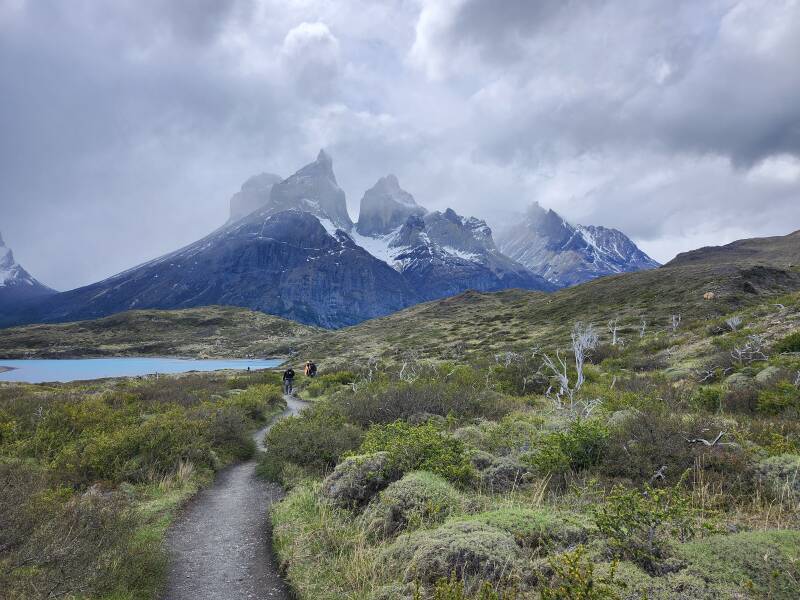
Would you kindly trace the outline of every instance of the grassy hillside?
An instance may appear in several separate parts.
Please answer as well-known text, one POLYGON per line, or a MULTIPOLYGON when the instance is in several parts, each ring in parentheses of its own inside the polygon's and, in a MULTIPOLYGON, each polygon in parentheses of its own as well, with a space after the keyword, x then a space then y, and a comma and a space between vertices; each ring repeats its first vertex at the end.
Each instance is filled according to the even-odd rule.
POLYGON ((800 236, 747 242, 685 255, 658 271, 608 278, 548 296, 511 291, 498 294, 465 294, 314 339, 326 373, 302 390, 317 404, 298 418, 281 423, 270 432, 261 471, 293 488, 272 511, 274 546, 298 599, 475 600, 794 599, 800 597, 800 280, 796 268, 800 236), (595 324, 593 341, 580 362, 568 336, 578 320, 595 324), (341 358, 348 370, 328 373, 341 358), (606 322, 618 319, 617 338, 606 322))
POLYGON ((63 324, 34 325, 0 330, 0 358, 59 358, 93 356, 167 355, 173 356, 204 357, 284 356, 301 340, 319 330, 280 318, 242 308, 211 306, 202 308, 179 310, 143 310, 126 312, 102 319, 63 324))
POLYGON ((659 269, 603 278, 551 294, 511 290, 495 293, 468 292, 448 299, 419 305, 383 318, 372 320, 356 326, 311 337, 301 348, 320 360, 360 363, 369 357, 392 359, 410 352, 430 357, 449 358, 484 354, 564 341, 573 323, 578 320, 603 325, 609 320, 618 319, 622 336, 637 336, 643 317, 647 322, 647 331, 665 331, 671 327, 672 315, 681 315, 681 329, 760 303, 765 298, 800 289, 800 231, 788 236, 741 241, 724 247, 702 249, 682 255, 659 269), (710 300, 703 298, 709 291, 715 296, 710 300))
POLYGON ((141 600, 159 598, 166 573, 166 556, 162 543, 168 527, 183 505, 200 489, 211 482, 215 472, 254 453, 252 431, 285 407, 278 372, 254 371, 250 373, 202 373, 140 379, 126 378, 59 384, 0 383, 0 596, 3 600, 88 599, 141 600))

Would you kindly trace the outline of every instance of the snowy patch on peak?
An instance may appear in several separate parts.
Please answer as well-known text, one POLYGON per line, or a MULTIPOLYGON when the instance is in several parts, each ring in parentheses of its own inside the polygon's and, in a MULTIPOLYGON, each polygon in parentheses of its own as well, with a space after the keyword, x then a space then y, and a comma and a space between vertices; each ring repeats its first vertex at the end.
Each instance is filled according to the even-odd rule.
POLYGON ((498 239, 500 250, 557 286, 568 286, 606 275, 654 268, 659 265, 645 254, 624 234, 618 230, 599 226, 572 225, 552 210, 546 210, 535 201, 527 210, 524 220, 502 231, 498 239))
POLYGON ((51 289, 39 282, 26 271, 15 259, 11 248, 6 246, 0 234, 0 305, 10 302, 14 302, 37 296, 53 293, 51 289))

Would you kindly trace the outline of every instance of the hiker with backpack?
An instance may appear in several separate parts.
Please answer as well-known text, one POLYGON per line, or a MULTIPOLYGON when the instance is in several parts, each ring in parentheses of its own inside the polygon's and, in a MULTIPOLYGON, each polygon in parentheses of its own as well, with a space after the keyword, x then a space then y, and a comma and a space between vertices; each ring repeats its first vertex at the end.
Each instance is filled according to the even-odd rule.
POLYGON ((307 361, 304 370, 304 374, 308 377, 315 377, 317 372, 317 368, 315 364, 311 361, 307 361))
POLYGON ((288 395, 292 395, 293 391, 293 382, 295 375, 294 371, 290 366, 283 374, 284 393, 288 395))

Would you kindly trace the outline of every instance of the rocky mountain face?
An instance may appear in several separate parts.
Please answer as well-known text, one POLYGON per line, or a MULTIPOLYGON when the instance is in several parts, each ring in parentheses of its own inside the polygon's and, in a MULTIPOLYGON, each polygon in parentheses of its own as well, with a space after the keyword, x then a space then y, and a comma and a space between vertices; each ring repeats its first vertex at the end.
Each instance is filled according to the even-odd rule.
POLYGON ((249 179, 232 199, 230 222, 207 237, 180 250, 90 286, 30 302, 13 313, 0 317, 0 325, 96 318, 131 309, 196 307, 217 304, 246 307, 305 323, 336 328, 384 315, 420 302, 454 294, 470 289, 486 291, 515 287, 544 290, 553 286, 502 254, 493 243, 491 230, 481 220, 461 217, 451 210, 430 213, 416 202, 392 174, 380 179, 362 198, 359 222, 355 227, 347 211, 345 195, 337 182, 330 157, 322 150, 314 161, 284 180, 267 173, 249 179))
POLYGON ((549 290, 555 287, 501 253, 494 244, 491 230, 484 221, 472 217, 465 218, 448 209, 443 212, 430 212, 417 204, 412 195, 400 188, 397 177, 390 175, 379 180, 362 198, 359 219, 353 235, 355 242, 403 274, 423 300, 431 300, 459 293, 468 289, 491 291, 515 287, 524 289, 549 290))
POLYGON ((356 226, 357 233, 366 236, 382 236, 400 227, 412 216, 423 216, 428 213, 426 209, 418 205, 412 195, 401 188, 396 176, 391 174, 380 179, 373 187, 366 191, 361 201, 359 215, 359 220, 356 226))
POLYGON ((295 209, 274 212, 267 207, 219 230, 187 247, 98 283, 29 304, 27 308, 2 324, 69 321, 95 318, 131 309, 148 308, 186 308, 210 305, 227 305, 251 308, 304 323, 336 328, 393 312, 418 301, 418 296, 401 274, 354 244, 345 232, 328 233, 315 215, 295 209))
POLYGON ((339 187, 334 174, 332 159, 324 150, 320 150, 317 159, 304 167, 288 178, 274 185, 270 195, 269 209, 274 212, 289 209, 298 209, 314 215, 331 231, 338 229, 348 232, 352 230, 353 224, 347 210, 345 192, 339 187))
POLYGON ((533 203, 519 223, 499 231, 498 246, 502 252, 558 287, 570 286, 606 275, 656 268, 660 265, 644 253, 624 234, 618 230, 599 226, 572 225, 552 210, 546 210, 537 203, 533 203))
POLYGON ((42 284, 33 277, 15 260, 12 250, 6 246, 0 233, 0 309, 13 309, 22 302, 35 298, 39 298, 55 294, 54 290, 42 284))
POLYGON ((232 197, 230 203, 230 212, 229 223, 234 222, 269 204, 272 187, 284 179, 280 176, 270 173, 261 173, 250 178, 242 185, 241 190, 232 197))

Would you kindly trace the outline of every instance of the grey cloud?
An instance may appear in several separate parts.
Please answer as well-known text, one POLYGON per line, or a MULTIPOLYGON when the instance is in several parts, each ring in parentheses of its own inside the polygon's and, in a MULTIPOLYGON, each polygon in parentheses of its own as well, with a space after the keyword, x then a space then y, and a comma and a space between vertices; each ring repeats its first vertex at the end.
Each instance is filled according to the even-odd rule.
POLYGON ((793 2, 745 0, 640 2, 437 0, 364 3, 359 0, 286 2, 275 0, 125 0, 114 2, 40 0, 17 3, 22 9, 0 14, 0 229, 22 264, 42 281, 62 289, 96 280, 193 241, 225 221, 229 198, 250 175, 265 171, 289 174, 314 157, 321 146, 329 150, 354 217, 361 194, 381 176, 393 171, 418 201, 433 210, 448 207, 492 220, 538 199, 576 221, 616 226, 659 251, 660 260, 695 243, 725 241, 733 235, 784 233, 800 224, 800 143, 800 75, 795 64, 800 52, 800 7, 793 2))

